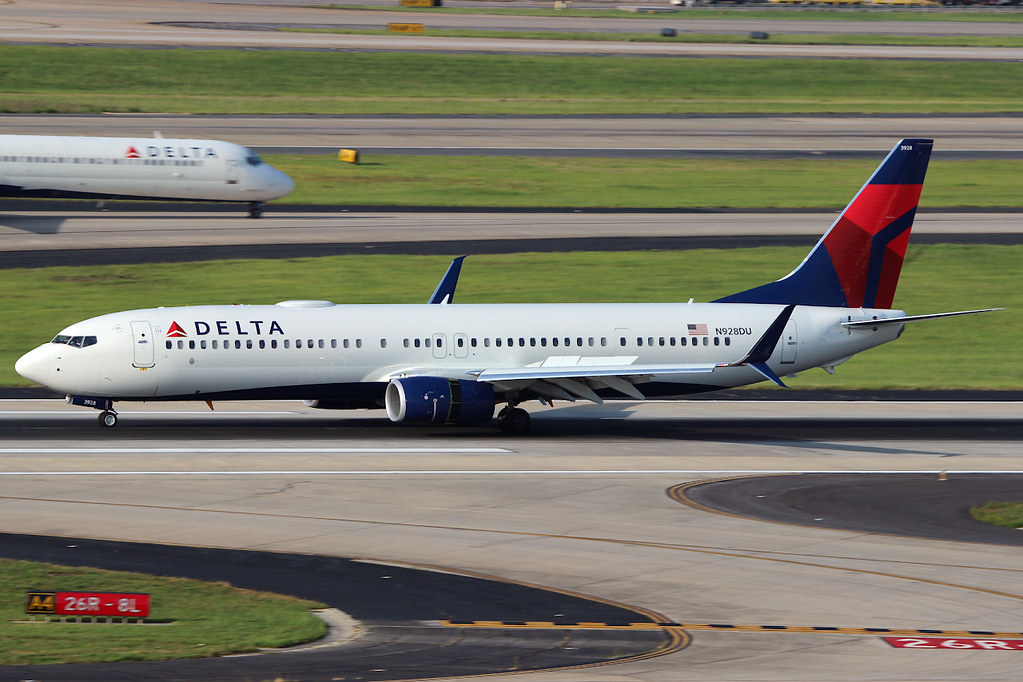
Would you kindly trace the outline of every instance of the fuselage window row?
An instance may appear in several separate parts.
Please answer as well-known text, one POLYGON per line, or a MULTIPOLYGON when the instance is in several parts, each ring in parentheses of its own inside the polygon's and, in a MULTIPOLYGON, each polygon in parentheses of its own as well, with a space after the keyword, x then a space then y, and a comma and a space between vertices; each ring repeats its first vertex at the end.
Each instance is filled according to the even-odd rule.
MULTIPOLYGON (((704 336, 689 340, 685 337, 656 337, 636 337, 636 347, 654 347, 699 345, 701 337, 703 346, 710 346, 710 337, 704 336)), ((529 337, 528 342, 529 347, 547 347, 549 341, 551 346, 572 347, 571 337, 529 337)), ((441 338, 403 339, 403 348, 431 348, 431 340, 438 349, 444 344, 441 338)), ((95 344, 96 337, 74 337, 58 336, 52 342, 82 347, 95 344)), ((328 347, 325 339, 295 339, 295 349, 323 349, 328 347)), ((218 349, 218 339, 208 342, 204 339, 197 342, 191 339, 187 343, 188 349, 218 349)), ((516 338, 494 337, 494 347, 516 347, 516 338)), ((343 349, 362 348, 362 339, 355 339, 354 344, 348 339, 342 339, 340 345, 343 349)), ((268 344, 264 339, 257 342, 260 349, 278 349, 278 339, 271 339, 268 344)), ((459 335, 455 341, 458 348, 466 347, 466 339, 459 335)), ((480 342, 475 336, 467 340, 470 347, 477 348, 480 342)), ((587 337, 585 345, 592 347, 597 345, 596 337, 587 337)), ((491 337, 484 337, 481 342, 484 347, 491 347, 491 337)), ((338 349, 338 339, 330 339, 329 344, 330 349, 338 349)), ((522 348, 527 345, 526 337, 519 337, 517 345, 522 348)), ((713 345, 722 346, 722 337, 714 336, 713 345)), ((290 340, 284 339, 280 346, 288 350, 291 345, 290 340)), ((244 348, 251 349, 255 347, 253 340, 246 340, 244 348)), ((176 344, 168 339, 165 344, 167 350, 172 350, 176 344)), ((180 350, 185 348, 185 340, 177 340, 176 347, 180 350)), ((584 339, 577 336, 575 346, 584 347, 584 339)), ((626 347, 628 343, 627 337, 620 337, 620 347, 626 347)), ((607 347, 607 337, 600 337, 599 346, 607 347)), ((380 348, 387 348, 387 339, 380 338, 380 348)), ((234 349, 242 348, 241 340, 234 340, 234 349)), ((231 348, 231 340, 224 340, 223 349, 231 348)), ((730 336, 723 338, 723 345, 730 346, 730 336)))

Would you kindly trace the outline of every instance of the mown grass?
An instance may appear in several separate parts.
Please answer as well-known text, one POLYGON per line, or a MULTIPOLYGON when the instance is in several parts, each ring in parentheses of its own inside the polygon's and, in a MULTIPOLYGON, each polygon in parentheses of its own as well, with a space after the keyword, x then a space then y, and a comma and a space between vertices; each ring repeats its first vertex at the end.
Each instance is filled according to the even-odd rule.
MULTIPOLYGON (((367 255, 300 259, 18 270, 0 271, 0 290, 8 292, 0 301, 0 385, 27 385, 12 369, 19 354, 46 341, 71 322, 111 311, 158 306, 217 303, 272 303, 287 299, 328 299, 345 303, 412 303, 425 301, 448 263, 445 257, 367 255)), ((1023 334, 1023 292, 1017 282, 1023 267, 1023 247, 939 245, 911 246, 895 303, 912 314, 1000 306, 1010 310, 956 320, 942 320, 912 324, 899 341, 860 355, 838 368, 835 377, 814 370, 790 381, 795 388, 876 389, 1018 389, 1023 383, 1023 363, 1009 362, 1023 334)), ((757 249, 603 253, 585 252, 473 256, 466 262, 459 287, 459 302, 662 301, 710 300, 784 276, 804 257, 806 249, 767 247, 757 249)))
POLYGON ((647 59, 604 57, 218 50, 136 50, 31 46, 0 46, 0 111, 65 113, 130 112, 265 114, 297 113, 528 114, 835 112, 847 113, 922 112, 1010 112, 1023 110, 1023 62, 943 62, 938 69, 934 63, 903 60, 721 59, 647 59))
POLYGON ((986 523, 1014 528, 1023 528, 1023 502, 1007 502, 991 501, 984 505, 970 508, 970 514, 976 520, 986 523))
POLYGON ((0 665, 25 665, 109 661, 155 660, 210 657, 271 647, 289 646, 314 640, 326 634, 326 625, 308 611, 324 605, 274 594, 234 588, 225 583, 208 583, 180 578, 165 578, 141 574, 0 559, 0 665), (24 592, 33 590, 60 591, 130 592, 151 594, 152 619, 172 619, 174 624, 146 626, 133 625, 17 624, 10 621, 26 620, 24 592))
MULTIPOLYGON (((661 36, 657 28, 648 33, 619 33, 544 31, 514 31, 439 29, 427 27, 421 35, 439 37, 494 38, 499 39, 631 42, 796 45, 896 45, 962 47, 1023 47, 1023 37, 1009 36, 912 36, 888 35, 821 34, 817 35, 771 33, 767 39, 751 39, 747 35, 731 34, 679 33, 674 37, 661 36)), ((367 35, 392 35, 387 29, 286 28, 281 30, 286 32, 367 35)))
POLYGON ((826 21, 845 20, 852 21, 997 22, 1023 22, 1023 13, 988 12, 983 9, 966 10, 910 9, 884 10, 873 8, 834 10, 823 8, 782 8, 757 9, 733 7, 725 9, 705 9, 693 8, 679 9, 675 14, 629 12, 624 10, 599 10, 571 8, 560 10, 541 8, 502 8, 496 7, 476 8, 454 7, 416 8, 407 7, 346 4, 334 4, 318 7, 327 9, 431 13, 477 14, 595 18, 630 18, 663 21, 666 17, 696 19, 737 19, 819 20, 826 21))
MULTIPOLYGON (((748 208, 803 207, 839 209, 849 201, 885 153, 879 149, 878 160, 623 159, 457 156, 400 156, 363 154, 359 166, 340 162, 333 156, 267 155, 267 161, 296 179, 297 189, 281 202, 301 204, 448 206, 663 208, 713 207, 748 208)), ((1015 206, 1021 203, 1019 179, 1023 174, 1022 161, 932 161, 921 203, 926 207, 1015 206)))

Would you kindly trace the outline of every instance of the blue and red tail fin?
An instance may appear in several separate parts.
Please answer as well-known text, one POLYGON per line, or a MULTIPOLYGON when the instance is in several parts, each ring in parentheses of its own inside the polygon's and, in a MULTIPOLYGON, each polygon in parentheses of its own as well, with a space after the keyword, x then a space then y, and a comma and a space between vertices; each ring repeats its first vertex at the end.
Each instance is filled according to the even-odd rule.
POLYGON ((722 298, 715 302, 786 304, 844 307, 891 308, 933 145, 932 139, 904 139, 897 144, 802 263, 787 276, 774 282, 722 298))

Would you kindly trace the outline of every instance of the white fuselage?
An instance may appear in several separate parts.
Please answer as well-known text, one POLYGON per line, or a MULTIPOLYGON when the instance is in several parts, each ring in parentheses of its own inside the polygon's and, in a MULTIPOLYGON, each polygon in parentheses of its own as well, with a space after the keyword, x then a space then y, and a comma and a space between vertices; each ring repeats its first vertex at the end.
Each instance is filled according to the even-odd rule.
MULTIPOLYGON (((55 341, 32 350, 18 361, 17 372, 33 381, 66 394, 130 400, 164 400, 242 398, 349 399, 377 401, 389 380, 410 375, 433 375, 474 380, 478 371, 496 368, 587 366, 672 366, 697 363, 724 364, 741 360, 777 317, 783 306, 751 304, 653 304, 336 305, 325 302, 287 302, 275 305, 202 306, 148 309, 114 313, 76 323, 62 331, 55 341)), ((856 353, 899 337, 903 324, 848 329, 841 322, 901 316, 901 311, 797 306, 768 364, 779 375, 836 364, 856 353)), ((645 396, 666 398, 758 382, 764 378, 749 366, 721 367, 699 377, 655 374, 631 380, 645 396)), ((511 391, 529 391, 529 381, 494 383, 499 396, 511 391)), ((627 397, 604 390, 603 397, 627 397)))
POLYGON ((281 197, 293 191, 294 183, 287 175, 265 163, 251 149, 225 141, 184 139, 0 135, 0 194, 18 195, 89 196, 252 202, 261 202, 281 197))

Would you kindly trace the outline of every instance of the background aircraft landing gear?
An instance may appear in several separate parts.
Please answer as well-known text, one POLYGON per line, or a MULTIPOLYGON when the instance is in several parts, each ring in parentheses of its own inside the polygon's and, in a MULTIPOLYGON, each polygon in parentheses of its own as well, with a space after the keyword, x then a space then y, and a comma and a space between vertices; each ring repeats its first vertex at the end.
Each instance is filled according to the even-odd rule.
POLYGON ((102 411, 98 416, 98 422, 100 426, 107 427, 114 427, 117 423, 117 413, 111 410, 102 411))
POLYGON ((505 433, 513 435, 521 435, 527 433, 530 427, 531 421, 529 413, 521 408, 507 406, 500 411, 497 417, 497 422, 500 429, 505 433))
POLYGON ((249 202, 249 218, 260 218, 263 213, 264 203, 260 201, 249 202))

